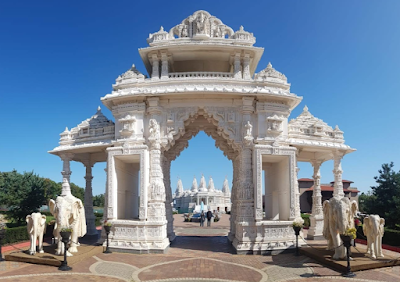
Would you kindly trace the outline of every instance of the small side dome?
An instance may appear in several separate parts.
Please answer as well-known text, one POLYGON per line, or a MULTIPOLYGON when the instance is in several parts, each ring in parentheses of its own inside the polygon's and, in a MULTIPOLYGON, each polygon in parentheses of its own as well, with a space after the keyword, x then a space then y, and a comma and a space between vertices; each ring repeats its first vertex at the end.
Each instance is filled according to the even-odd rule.
POLYGON ((271 63, 269 63, 267 67, 263 70, 256 74, 255 75, 255 80, 260 81, 264 81, 282 83, 287 84, 287 79, 285 75, 278 71, 273 68, 271 63))
POLYGON ((122 84, 135 83, 139 82, 140 81, 144 81, 145 77, 141 72, 137 70, 134 64, 133 64, 131 68, 127 71, 121 75, 116 79, 116 84, 117 86, 122 84))

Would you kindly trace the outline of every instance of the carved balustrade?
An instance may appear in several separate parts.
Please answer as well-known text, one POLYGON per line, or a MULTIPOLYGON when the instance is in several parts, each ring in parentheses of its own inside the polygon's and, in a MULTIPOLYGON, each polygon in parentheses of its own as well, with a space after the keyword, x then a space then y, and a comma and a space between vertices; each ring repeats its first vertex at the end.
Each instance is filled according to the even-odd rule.
POLYGON ((232 73, 224 72, 177 72, 173 73, 169 73, 169 78, 172 79, 192 78, 196 78, 200 79, 205 78, 209 79, 216 78, 233 78, 233 74, 232 73))

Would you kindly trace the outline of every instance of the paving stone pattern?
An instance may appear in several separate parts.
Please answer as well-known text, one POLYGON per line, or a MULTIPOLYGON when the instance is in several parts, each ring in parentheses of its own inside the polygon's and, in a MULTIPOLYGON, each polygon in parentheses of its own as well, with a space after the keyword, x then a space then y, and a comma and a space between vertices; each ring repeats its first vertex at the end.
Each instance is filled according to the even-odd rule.
MULTIPOLYGON (((226 236, 220 235, 226 233, 229 228, 229 216, 223 216, 220 222, 209 228, 205 227, 200 228, 197 223, 184 223, 179 214, 175 216, 177 238, 172 244, 167 254, 130 254, 124 253, 98 254, 73 265, 73 272, 61 273, 56 267, 10 262, 0 262, 0 282, 17 281, 26 282, 47 281, 94 281, 111 282, 122 281, 129 282, 133 281, 160 282, 178 281, 185 282, 198 282, 202 281, 221 282, 233 281, 238 282, 246 281, 261 282, 284 281, 320 282, 341 281, 400 281, 400 266, 357 272, 357 277, 352 279, 344 279, 340 273, 325 267, 304 256, 295 257, 293 253, 269 256, 251 255, 236 255, 226 236)), ((324 244, 316 241, 312 244, 324 244)))

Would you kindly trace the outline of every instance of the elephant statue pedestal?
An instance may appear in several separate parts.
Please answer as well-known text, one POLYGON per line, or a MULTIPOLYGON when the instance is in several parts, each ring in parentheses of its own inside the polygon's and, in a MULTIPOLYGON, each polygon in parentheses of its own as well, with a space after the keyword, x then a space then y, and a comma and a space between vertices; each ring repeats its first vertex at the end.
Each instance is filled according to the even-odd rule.
POLYGON ((43 248, 43 237, 45 233, 46 229, 46 216, 41 214, 42 213, 32 213, 31 215, 27 215, 26 218, 27 226, 27 230, 29 234, 30 240, 30 247, 28 251, 29 255, 34 255, 36 252, 36 241, 38 241, 38 247, 39 253, 44 253, 43 248))
POLYGON ((384 229, 385 219, 380 217, 379 215, 370 215, 364 218, 363 231, 367 239, 367 252, 373 260, 378 257, 383 258, 384 256, 382 252, 382 238, 384 233, 384 229))
POLYGON ((346 259, 346 250, 342 243, 340 236, 340 234, 345 234, 346 229, 354 228, 354 218, 358 210, 358 206, 356 201, 351 201, 346 197, 341 198, 336 196, 328 200, 326 200, 323 204, 324 221, 323 234, 328 243, 328 250, 334 250, 335 252, 332 258, 335 260, 346 259))
POLYGON ((78 238, 83 237, 86 233, 86 223, 84 206, 81 200, 75 197, 71 194, 63 196, 58 196, 55 201, 50 199, 49 204, 50 212, 55 216, 56 222, 54 228, 53 234, 57 242, 58 246, 57 245, 56 255, 64 255, 64 245, 61 237, 60 232, 62 228, 70 228, 72 229, 70 246, 67 253, 68 256, 72 256, 71 252, 72 253, 78 252, 77 247, 79 245, 78 238))

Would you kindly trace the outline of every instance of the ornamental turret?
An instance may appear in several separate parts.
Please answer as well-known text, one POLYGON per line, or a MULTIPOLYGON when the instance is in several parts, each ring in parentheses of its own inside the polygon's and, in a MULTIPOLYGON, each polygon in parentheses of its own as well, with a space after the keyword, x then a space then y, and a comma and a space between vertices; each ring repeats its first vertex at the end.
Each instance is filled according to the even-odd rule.
POLYGON ((191 192, 197 193, 195 192, 198 192, 198 186, 196 177, 195 176, 192 183, 191 192))
POLYGON ((214 183, 212 177, 210 177, 208 185, 208 191, 211 192, 215 192, 215 188, 214 183))
POLYGON ((208 190, 206 186, 206 183, 204 175, 203 174, 200 181, 199 192, 207 192, 208 190))
POLYGON ((230 190, 227 177, 226 177, 223 184, 222 191, 223 192, 225 196, 229 196, 230 194, 230 190))
POLYGON ((177 187, 175 192, 176 196, 182 195, 184 191, 183 190, 183 185, 181 179, 178 179, 177 187))

